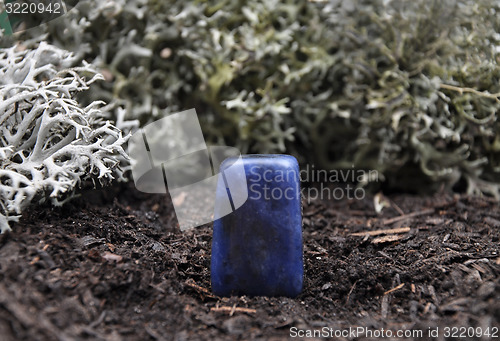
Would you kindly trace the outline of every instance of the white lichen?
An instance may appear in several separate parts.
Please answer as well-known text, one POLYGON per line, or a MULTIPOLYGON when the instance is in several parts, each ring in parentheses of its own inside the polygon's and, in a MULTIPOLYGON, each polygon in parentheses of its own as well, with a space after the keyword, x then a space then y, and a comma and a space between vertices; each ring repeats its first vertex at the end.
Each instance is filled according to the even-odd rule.
POLYGON ((123 136, 121 131, 106 119, 101 108, 102 102, 94 102, 84 108, 76 101, 76 94, 87 89, 90 84, 102 78, 91 66, 85 63, 79 67, 70 67, 74 62, 74 56, 69 52, 41 42, 36 49, 24 49, 20 45, 6 49, 0 49, 0 232, 10 229, 9 222, 18 219, 23 210, 33 201, 43 202, 48 196, 56 206, 72 197, 75 189, 81 182, 88 179, 111 180, 119 161, 119 156, 127 158, 122 146, 128 138, 123 136))

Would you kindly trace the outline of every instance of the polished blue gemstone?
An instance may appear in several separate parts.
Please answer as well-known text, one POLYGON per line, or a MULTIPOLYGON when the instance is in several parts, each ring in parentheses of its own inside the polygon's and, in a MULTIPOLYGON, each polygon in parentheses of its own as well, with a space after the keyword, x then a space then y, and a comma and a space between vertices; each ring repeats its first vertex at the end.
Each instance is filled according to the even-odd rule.
POLYGON ((298 162, 292 155, 245 155, 240 158, 231 158, 222 162, 216 196, 215 218, 221 217, 214 222, 211 263, 211 279, 213 292, 220 296, 239 295, 262 296, 297 296, 302 289, 303 279, 302 229, 300 185, 298 162), (220 207, 225 207, 228 197, 234 211, 225 215, 218 211, 220 207), (233 167, 241 172, 230 171, 236 160, 244 167, 233 167), (246 201, 241 201, 242 195, 248 195, 246 201), (233 201, 243 202, 234 206, 233 201))

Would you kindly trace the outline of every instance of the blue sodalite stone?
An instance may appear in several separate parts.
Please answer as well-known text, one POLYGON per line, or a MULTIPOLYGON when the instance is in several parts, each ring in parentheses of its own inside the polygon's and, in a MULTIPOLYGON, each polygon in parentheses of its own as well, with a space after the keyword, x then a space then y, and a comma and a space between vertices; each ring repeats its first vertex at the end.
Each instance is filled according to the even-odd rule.
POLYGON ((217 187, 215 217, 222 216, 214 222, 211 262, 211 279, 213 292, 220 296, 240 295, 261 296, 284 296, 295 297, 301 292, 303 283, 302 224, 299 168, 296 158, 288 155, 244 155, 239 161, 243 163, 245 174, 233 175, 229 172, 224 172, 237 158, 231 158, 224 161, 220 168, 219 184, 225 184, 217 187), (239 179, 239 186, 246 176, 248 199, 232 212, 224 216, 217 212, 217 201, 224 203, 229 195, 238 196, 234 179, 239 179))

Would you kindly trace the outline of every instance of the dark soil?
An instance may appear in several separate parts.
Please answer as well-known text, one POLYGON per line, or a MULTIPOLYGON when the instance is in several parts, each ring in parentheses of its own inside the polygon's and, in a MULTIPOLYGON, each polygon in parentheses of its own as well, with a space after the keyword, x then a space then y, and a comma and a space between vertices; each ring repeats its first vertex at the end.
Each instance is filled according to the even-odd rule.
POLYGON ((445 327, 458 327, 456 337, 468 327, 465 339, 493 339, 500 320, 500 212, 498 204, 489 199, 443 194, 427 197, 403 195, 391 196, 391 204, 378 215, 374 211, 373 196, 364 200, 316 202, 304 206, 304 240, 305 288, 298 298, 239 297, 221 298, 210 293, 210 264, 211 226, 206 226, 180 233, 171 203, 165 196, 138 193, 130 184, 109 189, 88 192, 61 208, 39 206, 26 213, 10 234, 0 235, 0 340, 63 340, 182 340, 285 339, 308 330, 339 332, 361 327, 374 334, 346 334, 338 339, 376 339, 376 331, 422 331, 424 337, 391 338, 404 340, 447 339, 445 327), (352 233, 407 227, 402 233, 357 236, 352 233), (438 326, 438 337, 429 337, 429 331, 435 331, 438 326), (479 338, 479 332, 491 334, 479 338))

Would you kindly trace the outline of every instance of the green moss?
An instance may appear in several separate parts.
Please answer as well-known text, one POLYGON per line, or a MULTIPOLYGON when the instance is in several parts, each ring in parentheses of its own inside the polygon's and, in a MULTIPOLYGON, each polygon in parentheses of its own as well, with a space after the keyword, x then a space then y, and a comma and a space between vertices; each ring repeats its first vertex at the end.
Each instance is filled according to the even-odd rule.
POLYGON ((112 78, 93 94, 127 103, 127 116, 145 124, 164 115, 195 106, 200 114, 208 141, 235 145, 245 152, 288 152, 297 155, 302 162, 310 162, 321 168, 355 167, 377 169, 387 178, 408 180, 400 174, 414 168, 414 174, 404 188, 421 188, 430 181, 451 187, 462 179, 466 182, 470 193, 486 193, 500 198, 499 96, 500 90, 500 4, 495 0, 395 1, 371 0, 316 2, 298 2, 289 0, 239 1, 177 1, 117 0, 109 4, 95 0, 86 0, 66 16, 25 34, 23 39, 48 32, 46 39, 78 53, 80 57, 112 73, 112 78))

